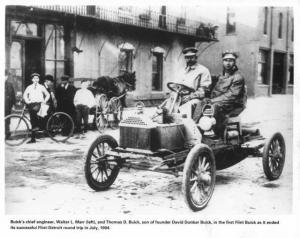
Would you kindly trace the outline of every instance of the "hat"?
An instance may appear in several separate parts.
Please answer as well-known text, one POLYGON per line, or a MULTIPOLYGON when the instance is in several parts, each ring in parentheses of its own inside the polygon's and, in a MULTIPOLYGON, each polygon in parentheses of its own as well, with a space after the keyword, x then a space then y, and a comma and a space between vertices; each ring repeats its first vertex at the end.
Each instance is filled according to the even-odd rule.
POLYGON ((188 47, 184 49, 182 50, 184 51, 182 51, 185 56, 196 56, 196 53, 199 51, 194 47, 188 47))
POLYGON ((61 81, 69 81, 69 76, 68 75, 65 75, 61 76, 61 81))
POLYGON ((40 74, 36 73, 32 73, 31 75, 31 79, 32 78, 36 76, 38 76, 40 79, 40 74))
POLYGON ((238 57, 237 53, 231 50, 227 50, 223 52, 222 55, 223 60, 226 59, 232 59, 236 60, 238 57))
POLYGON ((53 82, 54 82, 54 77, 52 75, 49 74, 45 75, 45 79, 44 77, 45 81, 47 80, 53 82))

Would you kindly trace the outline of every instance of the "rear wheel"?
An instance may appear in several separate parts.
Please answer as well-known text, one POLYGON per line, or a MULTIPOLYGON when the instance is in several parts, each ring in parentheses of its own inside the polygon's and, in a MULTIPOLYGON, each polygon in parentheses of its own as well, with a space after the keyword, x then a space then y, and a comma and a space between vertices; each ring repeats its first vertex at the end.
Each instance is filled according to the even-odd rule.
POLYGON ((183 183, 182 187, 185 200, 190 209, 194 211, 199 211, 206 207, 213 193, 215 182, 216 170, 214 154, 208 146, 203 144, 200 144, 193 147, 189 153, 186 160, 183 172, 183 183))
POLYGON ((53 140, 57 142, 64 142, 68 140, 73 134, 74 128, 74 123, 72 119, 68 114, 61 112, 56 112, 48 119, 46 127, 47 132, 52 140, 53 140))
POLYGON ((30 133, 30 128, 28 123, 22 116, 13 114, 5 117, 5 143, 10 146, 16 146, 20 145, 25 142, 28 138, 30 133))
POLYGON ((275 180, 279 178, 282 172, 284 166, 285 160, 285 155, 286 149, 284 139, 281 133, 275 133, 266 143, 264 147, 263 154, 263 166, 264 172, 266 176, 269 180, 275 180))
POLYGON ((86 157, 85 168, 85 174, 86 180, 89 186, 96 191, 100 191, 108 189, 114 182, 118 175, 120 168, 118 163, 115 158, 116 157, 106 155, 106 152, 118 146, 116 140, 112 137, 108 135, 101 135, 93 142, 89 149, 86 157))

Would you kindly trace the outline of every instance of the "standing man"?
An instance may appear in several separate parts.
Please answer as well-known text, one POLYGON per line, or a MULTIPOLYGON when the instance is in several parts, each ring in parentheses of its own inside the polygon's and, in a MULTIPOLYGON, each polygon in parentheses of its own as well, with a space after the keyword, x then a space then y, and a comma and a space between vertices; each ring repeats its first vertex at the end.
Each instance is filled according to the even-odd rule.
POLYGON ((63 75, 61 78, 61 82, 60 86, 57 87, 56 91, 57 107, 57 111, 62 112, 64 112, 71 116, 71 117, 75 123, 76 119, 76 114, 75 107, 73 102, 76 91, 75 87, 69 83, 69 76, 67 75, 63 75))
POLYGON ((34 73, 31 75, 32 83, 32 84, 27 87, 24 92, 23 98, 28 108, 32 127, 31 140, 27 143, 34 143, 36 142, 35 137, 35 132, 39 129, 40 123, 40 119, 38 115, 37 114, 39 111, 42 103, 46 103, 49 99, 50 95, 43 85, 39 84, 40 76, 38 73, 34 73))
POLYGON ((54 79, 52 75, 49 74, 45 76, 45 80, 44 84, 43 84, 46 89, 50 95, 49 99, 46 103, 49 107, 47 112, 47 116, 44 117, 43 122, 43 126, 44 130, 46 128, 46 124, 49 118, 55 111, 57 107, 57 102, 54 90, 54 79))
POLYGON ((186 66, 184 72, 183 77, 179 83, 183 84, 186 86, 195 90, 196 91, 182 98, 182 105, 179 109, 180 111, 191 110, 192 117, 195 122, 199 122, 198 121, 201 115, 201 101, 204 97, 208 95, 210 86, 212 81, 211 80, 211 76, 209 70, 205 67, 197 62, 197 57, 196 53, 199 51, 194 47, 189 47, 182 50, 186 61, 186 66))
POLYGON ((89 81, 82 81, 81 84, 81 89, 77 90, 77 91, 74 98, 74 104, 76 108, 76 125, 78 132, 81 132, 82 119, 84 123, 83 132, 87 132, 88 126, 88 122, 89 112, 90 108, 94 106, 95 104, 95 98, 91 91, 87 89, 89 85, 89 81))
POLYGON ((227 50, 222 54, 223 66, 223 74, 220 76, 218 76, 218 80, 211 93, 211 101, 214 106, 215 111, 216 123, 217 128, 216 129, 219 134, 222 134, 225 125, 226 119, 226 115, 231 116, 235 116, 241 113, 245 109, 247 98, 245 83, 245 80, 243 76, 236 65, 237 54, 231 50, 227 50))
MULTIPOLYGON (((6 116, 12 113, 11 112, 12 108, 16 102, 16 97, 15 92, 13 86, 13 84, 9 81, 8 77, 9 75, 8 70, 5 70, 5 116, 6 116)), ((9 121, 5 121, 5 134, 6 138, 9 138, 10 134, 9 129, 9 121)))

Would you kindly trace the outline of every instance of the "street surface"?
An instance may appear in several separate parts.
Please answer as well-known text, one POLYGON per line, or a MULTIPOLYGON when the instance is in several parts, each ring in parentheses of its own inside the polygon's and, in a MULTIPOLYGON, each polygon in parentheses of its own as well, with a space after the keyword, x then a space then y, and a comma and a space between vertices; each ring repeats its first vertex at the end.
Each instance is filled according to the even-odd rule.
MULTIPOLYGON (((158 173, 125 169, 121 170, 115 182, 108 191, 100 192, 95 192, 86 185, 83 171, 84 163, 84 155, 92 142, 100 133, 96 131, 90 131, 80 138, 73 137, 65 144, 57 144, 49 138, 39 139, 36 144, 26 144, 16 147, 5 147, 5 204, 6 214, 29 215, 113 215, 121 214, 138 215, 186 215, 193 214, 185 204, 181 190, 182 176, 177 177, 158 173)), ((277 95, 270 98, 263 97, 248 100, 247 108, 241 115, 242 123, 251 123, 255 128, 259 128, 263 136, 268 137, 274 132, 279 131, 284 135, 287 149, 285 167, 279 180, 270 182, 264 176, 261 158, 248 158, 232 167, 221 171, 217 171, 216 186, 212 198, 207 207, 196 215, 243 215, 254 214, 267 215, 290 214, 292 210, 293 174, 293 160, 292 152, 293 138, 293 97, 289 95, 277 95)), ((107 133, 118 139, 118 130, 107 130, 107 133)))

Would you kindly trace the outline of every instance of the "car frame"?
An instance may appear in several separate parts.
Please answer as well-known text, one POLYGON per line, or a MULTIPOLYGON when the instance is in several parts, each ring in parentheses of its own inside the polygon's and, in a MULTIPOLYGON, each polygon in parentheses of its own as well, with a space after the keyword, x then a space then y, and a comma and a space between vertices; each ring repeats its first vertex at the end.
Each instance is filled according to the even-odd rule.
MULTIPOLYGON (((211 129, 214 124, 212 104, 208 103, 203 108, 203 126, 199 128, 200 120, 197 125, 188 115, 180 113, 166 113, 161 109, 161 114, 157 114, 156 122, 142 113, 142 108, 138 107, 136 114, 128 117, 120 122, 120 145, 112 136, 103 134, 93 141, 86 155, 84 171, 88 186, 96 191, 102 191, 107 189, 113 184, 119 173, 120 169, 125 167, 130 168, 170 174, 177 176, 182 175, 182 189, 185 201, 189 208, 194 211, 199 211, 206 207, 210 200, 214 190, 217 170, 225 169, 236 164, 249 156, 262 158, 263 169, 267 179, 274 180, 279 178, 284 166, 286 149, 284 139, 280 132, 276 132, 267 140, 261 135, 258 129, 246 128, 242 126, 239 117, 229 117, 223 135, 219 136, 214 135, 211 129), (165 123, 164 117, 171 116, 172 122, 165 123)), ((170 112, 174 112, 175 103, 193 90, 183 85, 175 83, 168 83, 168 88, 174 92, 175 98, 171 104, 170 112)))

